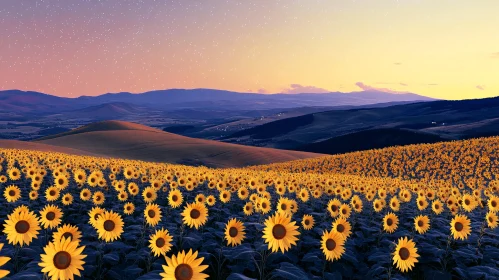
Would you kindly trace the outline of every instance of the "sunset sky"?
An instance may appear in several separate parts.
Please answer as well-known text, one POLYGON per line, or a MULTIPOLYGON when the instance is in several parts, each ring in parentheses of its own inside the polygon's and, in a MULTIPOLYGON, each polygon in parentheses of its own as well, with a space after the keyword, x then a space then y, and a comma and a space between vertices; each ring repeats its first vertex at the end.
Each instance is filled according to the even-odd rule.
POLYGON ((372 88, 381 88, 395 92, 410 92, 443 99, 475 98, 499 95, 499 0, 294 0, 198 0, 154 1, 110 0, 102 1, 64 0, 1 0, 0 5, 0 90, 11 89, 33 90, 61 96, 72 97, 124 91, 135 92, 171 88, 212 88, 246 92, 293 92, 356 91, 372 88))

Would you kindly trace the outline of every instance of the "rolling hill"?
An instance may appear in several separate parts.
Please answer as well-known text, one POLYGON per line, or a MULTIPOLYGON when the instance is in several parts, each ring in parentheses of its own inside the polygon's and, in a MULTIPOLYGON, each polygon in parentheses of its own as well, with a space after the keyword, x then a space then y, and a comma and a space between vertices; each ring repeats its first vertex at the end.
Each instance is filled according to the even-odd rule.
POLYGON ((106 157, 113 157, 149 161, 175 163, 189 165, 203 165, 211 167, 236 167, 277 162, 321 156, 320 154, 244 146, 200 139, 196 139, 169 133, 139 124, 120 121, 103 121, 84 126, 61 134, 45 137, 35 141, 34 143, 71 149, 106 157))
POLYGON ((365 108, 345 110, 334 110, 309 114, 292 118, 279 120, 237 132, 222 139, 225 141, 257 146, 292 149, 325 153, 334 153, 400 145, 467 139, 475 137, 499 135, 499 97, 492 98, 456 101, 440 101, 406 104, 380 108, 365 108))

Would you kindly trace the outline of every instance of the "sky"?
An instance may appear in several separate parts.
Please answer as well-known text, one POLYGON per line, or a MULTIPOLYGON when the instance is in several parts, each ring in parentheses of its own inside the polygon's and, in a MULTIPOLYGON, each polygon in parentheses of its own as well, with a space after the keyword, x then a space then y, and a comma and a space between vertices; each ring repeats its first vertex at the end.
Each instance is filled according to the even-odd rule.
POLYGON ((0 89, 34 90, 60 96, 98 95, 109 92, 136 92, 172 88, 212 88, 243 92, 277 93, 320 92, 338 91, 347 92, 381 88, 392 93, 409 92, 442 99, 460 99, 479 98, 499 95, 499 0, 243 0, 179 0, 175 1, 133 0, 1 0, 0 5, 0 89))

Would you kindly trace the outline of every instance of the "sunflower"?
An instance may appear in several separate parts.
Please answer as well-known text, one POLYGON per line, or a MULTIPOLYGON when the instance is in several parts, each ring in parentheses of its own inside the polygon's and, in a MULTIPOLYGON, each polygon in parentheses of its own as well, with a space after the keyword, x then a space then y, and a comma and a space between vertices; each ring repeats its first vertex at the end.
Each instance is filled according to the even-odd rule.
POLYGON ((84 184, 84 183, 86 180, 86 172, 84 170, 80 169, 74 172, 74 179, 76 183, 80 184, 84 184))
POLYGON ((356 203, 352 204, 352 207, 354 211, 358 213, 362 212, 363 206, 363 205, 362 201, 357 201, 356 203))
POLYGON ((467 239, 471 232, 470 221, 466 216, 462 215, 455 215, 455 216, 450 223, 451 227, 451 232, 453 235, 454 239, 459 239, 463 240, 467 239))
POLYGON ((249 192, 247 188, 245 187, 241 187, 240 189, 239 187, 238 193, 238 197, 242 200, 246 200, 248 198, 249 194, 249 192))
POLYGON ((258 210, 265 214, 269 213, 271 210, 271 203, 269 199, 265 197, 262 197, 258 200, 259 204, 258 210))
POLYGON ((13 210, 12 214, 13 213, 18 213, 25 212, 29 212, 29 208, 28 207, 24 205, 21 205, 17 207, 13 210))
POLYGON ((222 201, 224 203, 228 203, 230 201, 231 197, 231 193, 229 191, 225 190, 224 190, 220 192, 220 196, 219 197, 220 201, 222 201))
POLYGON ((58 188, 62 190, 63 190, 69 185, 69 181, 67 177, 63 175, 58 175, 54 180, 54 185, 58 188))
POLYGON ((152 226, 156 226, 159 222, 161 219, 161 210, 158 204, 148 204, 145 209, 144 211, 144 215, 146 219, 147 224, 151 225, 152 226))
POLYGON ((99 207, 95 207, 91 209, 88 214, 89 214, 89 223, 95 228, 97 224, 97 219, 104 213, 104 209, 103 209, 99 207))
MULTIPOLYGON (((0 256, 0 267, 6 264, 11 258, 9 257, 0 256)), ((3 278, 11 272, 7 270, 4 270, 0 269, 0 278, 3 278)), ((0 249, 1 251, 4 245, 3 243, 0 243, 0 249)))
POLYGON ((176 208, 180 206, 183 202, 183 198, 182 194, 178 189, 174 189, 169 192, 168 200, 169 204, 172 208, 176 208))
POLYGON ((112 211, 105 211, 97 218, 96 227, 99 238, 104 240, 107 242, 111 242, 120 238, 120 237, 123 232, 123 226, 124 224, 119 214, 114 212, 112 211))
POLYGON ((296 245, 297 236, 301 233, 297 231, 298 227, 295 221, 291 222, 291 218, 288 214, 284 213, 275 213, 275 215, 269 217, 265 222, 265 227, 263 231, 263 238, 268 245, 268 249, 272 249, 272 252, 276 252, 279 250, 284 254, 292 245, 296 245))
POLYGON ((131 202, 129 202, 124 205, 124 214, 129 215, 133 214, 133 213, 135 209, 135 207, 133 203, 131 202))
POLYGON ((20 179, 21 177, 21 171, 17 168, 10 168, 8 171, 8 175, 10 180, 15 181, 20 179))
POLYGON ((13 245, 18 244, 21 246, 30 244, 33 238, 37 238, 38 232, 40 229, 39 225, 38 220, 34 212, 29 212, 25 211, 23 212, 13 213, 7 217, 7 220, 5 220, 4 229, 3 231, 7 236, 8 243, 13 245))
POLYGON ((348 218, 350 217, 351 213, 351 209, 349 205, 347 204, 342 204, 340 207, 339 213, 341 217, 348 218))
POLYGON ((254 208, 253 210, 254 206, 253 202, 249 201, 250 202, 247 202, 243 208, 243 210, 244 214, 248 216, 252 214, 253 214, 254 208))
POLYGON ((103 192, 99 191, 98 191, 93 194, 93 203, 96 205, 101 205, 103 204, 105 200, 105 196, 103 192))
POLYGON ((439 200, 437 199, 433 201, 432 206, 432 210, 435 214, 440 215, 443 211, 444 210, 442 202, 439 200))
POLYGON ((149 203, 153 202, 156 200, 157 196, 156 190, 152 187, 147 187, 143 190, 142 194, 144 201, 144 202, 149 203))
POLYGON ((495 196, 491 196, 488 201, 488 206, 490 211, 497 212, 499 212, 499 197, 495 196))
POLYGON ((302 222, 301 222, 303 227, 305 230, 309 230, 313 228, 315 222, 313 217, 310 215, 305 214, 303 217, 302 222))
POLYGON ((489 211, 486 215, 485 219, 486 219, 487 224, 489 228, 494 229, 498 226, 498 217, 496 213, 492 211, 489 211))
POLYGON ((419 234, 424 234, 430 227, 430 221, 428 216, 424 215, 420 215, 414 219, 414 224, 416 231, 418 231, 419 234))
POLYGON ((416 245, 413 240, 410 240, 406 237, 399 239, 397 246, 394 253, 393 260, 393 264, 397 266, 397 268, 403 272, 410 271, 415 265, 418 261, 417 259, 418 257, 416 245))
POLYGON ((345 240, 350 236, 351 232, 351 226, 349 222, 343 217, 339 216, 332 224, 332 230, 335 231, 336 231, 342 235, 345 240))
POLYGON ((380 212, 384 207, 381 199, 375 199, 373 203, 373 207, 375 211, 376 212, 380 212))
POLYGON ((194 202, 195 203, 188 204, 185 206, 183 211, 181 214, 183 217, 183 223, 187 225, 192 228, 193 227, 198 228, 206 223, 208 216, 208 210, 205 205, 205 204, 194 202))
POLYGON ((206 199, 206 203, 210 206, 211 206, 215 205, 216 201, 216 199, 213 195, 209 195, 206 199))
POLYGON ((150 243, 149 247, 152 251, 155 256, 158 257, 161 255, 164 255, 171 250, 172 244, 171 246, 172 237, 169 233, 168 230, 162 228, 161 230, 157 230, 154 234, 150 236, 150 243))
POLYGON ((81 200, 86 201, 88 201, 91 197, 91 191, 87 188, 85 188, 81 190, 80 195, 81 200))
POLYGON ((327 261, 333 261, 341 258, 342 255, 345 251, 344 245, 345 241, 343 235, 335 230, 328 231, 324 231, 322 235, 321 248, 325 256, 327 261))
POLYGON ((61 222, 61 219, 63 215, 63 213, 60 208, 54 205, 46 205, 40 212, 41 219, 40 220, 41 225, 46 229, 49 228, 54 228, 58 226, 61 222))
POLYGON ((30 191, 29 196, 30 200, 37 200, 38 198, 38 192, 34 190, 32 191, 30 191))
POLYGON ((393 213, 387 213, 383 219, 383 227, 385 231, 389 233, 393 233, 398 227, 399 220, 398 219, 397 215, 393 213))
POLYGON ((62 203, 65 205, 71 205, 73 201, 73 197, 70 193, 66 193, 62 198, 62 203))
POLYGON ((337 199, 336 198, 334 199, 329 200, 327 207, 328 210, 330 214, 333 218, 339 215, 340 213, 339 209, 340 211, 341 202, 337 199))
POLYGON ((416 201, 419 211, 420 209, 421 211, 427 208, 428 204, 428 203, 425 197, 418 197, 416 201))
POLYGON ((16 202, 21 196, 21 191, 18 187, 14 185, 9 185, 4 191, 4 196, 8 202, 16 202))
POLYGON ((58 199, 60 194, 60 190, 56 187, 54 186, 52 186, 48 188, 47 189, 45 192, 46 200, 50 202, 58 199))
POLYGON ((473 211, 476 207, 477 205, 476 201, 474 197, 468 194, 464 194, 461 200, 461 205, 464 210, 468 212, 469 212, 473 211))
POLYGON ((7 177, 4 175, 0 175, 0 183, 4 183, 7 182, 7 177))
POLYGON ((165 256, 165 258, 167 265, 162 265, 164 272, 160 273, 163 280, 169 280, 173 279, 180 280, 203 280, 208 278, 208 274, 201 273, 208 268, 208 265, 201 265, 204 259, 203 257, 197 259, 198 252, 193 253, 191 248, 187 254, 183 251, 179 252, 176 256, 174 255, 170 258, 165 256))
POLYGON ((122 202, 127 200, 128 198, 128 193, 125 191, 120 191, 117 196, 118 198, 118 200, 122 201, 122 202))
POLYGON ((62 238, 66 238, 79 243, 82 236, 81 232, 79 231, 78 227, 70 225, 71 224, 65 224, 61 227, 57 228, 57 231, 53 233, 53 236, 54 242, 62 240, 62 238))
POLYGON ((235 245, 240 245, 245 238, 245 227, 243 223, 234 218, 234 219, 229 220, 225 228, 225 238, 227 241, 228 245, 237 246, 235 245))
POLYGON ((290 214, 292 213, 291 208, 291 203, 290 199, 283 197, 281 197, 278 202, 277 206, 277 210, 278 212, 282 212, 290 214))
POLYGON ((201 193, 197 195, 196 194, 195 201, 200 203, 204 203, 206 202, 206 198, 204 194, 201 193))
POLYGON ((302 201, 303 202, 307 202, 309 200, 310 194, 308 190, 304 188, 301 188, 299 194, 299 196, 302 201))
POLYGON ((83 265, 85 262, 82 260, 87 256, 82 254, 85 246, 78 247, 79 243, 63 237, 61 240, 55 240, 54 242, 50 242, 44 249, 45 254, 41 254, 41 260, 39 263, 43 273, 48 273, 48 275, 53 280, 57 280, 74 279, 74 275, 81 276, 80 271, 84 270, 83 265))
POLYGON ((396 212, 399 211, 400 207, 400 203, 397 197, 392 197, 390 201, 389 205, 392 210, 396 212))

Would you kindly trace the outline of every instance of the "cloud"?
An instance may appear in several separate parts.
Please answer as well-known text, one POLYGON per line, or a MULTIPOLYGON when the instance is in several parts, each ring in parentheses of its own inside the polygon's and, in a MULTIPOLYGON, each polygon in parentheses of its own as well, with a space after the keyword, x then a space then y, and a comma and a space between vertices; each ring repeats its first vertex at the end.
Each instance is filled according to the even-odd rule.
POLYGON ((307 93, 327 93, 331 91, 325 89, 313 86, 303 86, 299 84, 292 84, 291 83, 290 88, 285 89, 281 92, 290 94, 307 93))
POLYGON ((430 86, 436 86, 439 84, 435 83, 431 83, 426 85, 430 86))
POLYGON ((258 89, 257 92, 261 94, 269 93, 266 91, 268 90, 266 90, 262 88, 260 89, 258 89))
POLYGON ((485 91, 485 87, 482 85, 477 85, 476 88, 483 91, 484 89, 485 91))
POLYGON ((404 86, 408 86, 408 84, 404 83, 400 83, 400 85, 404 86))
POLYGON ((499 52, 496 52, 491 54, 491 58, 499 58, 499 52))
POLYGON ((402 63, 400 62, 395 62, 392 64, 397 65, 402 65, 402 63))
POLYGON ((409 92, 400 91, 396 91, 391 89, 385 88, 380 88, 367 85, 361 82, 357 82, 355 85, 362 89, 364 91, 377 91, 390 93, 395 94, 404 94, 409 92))

